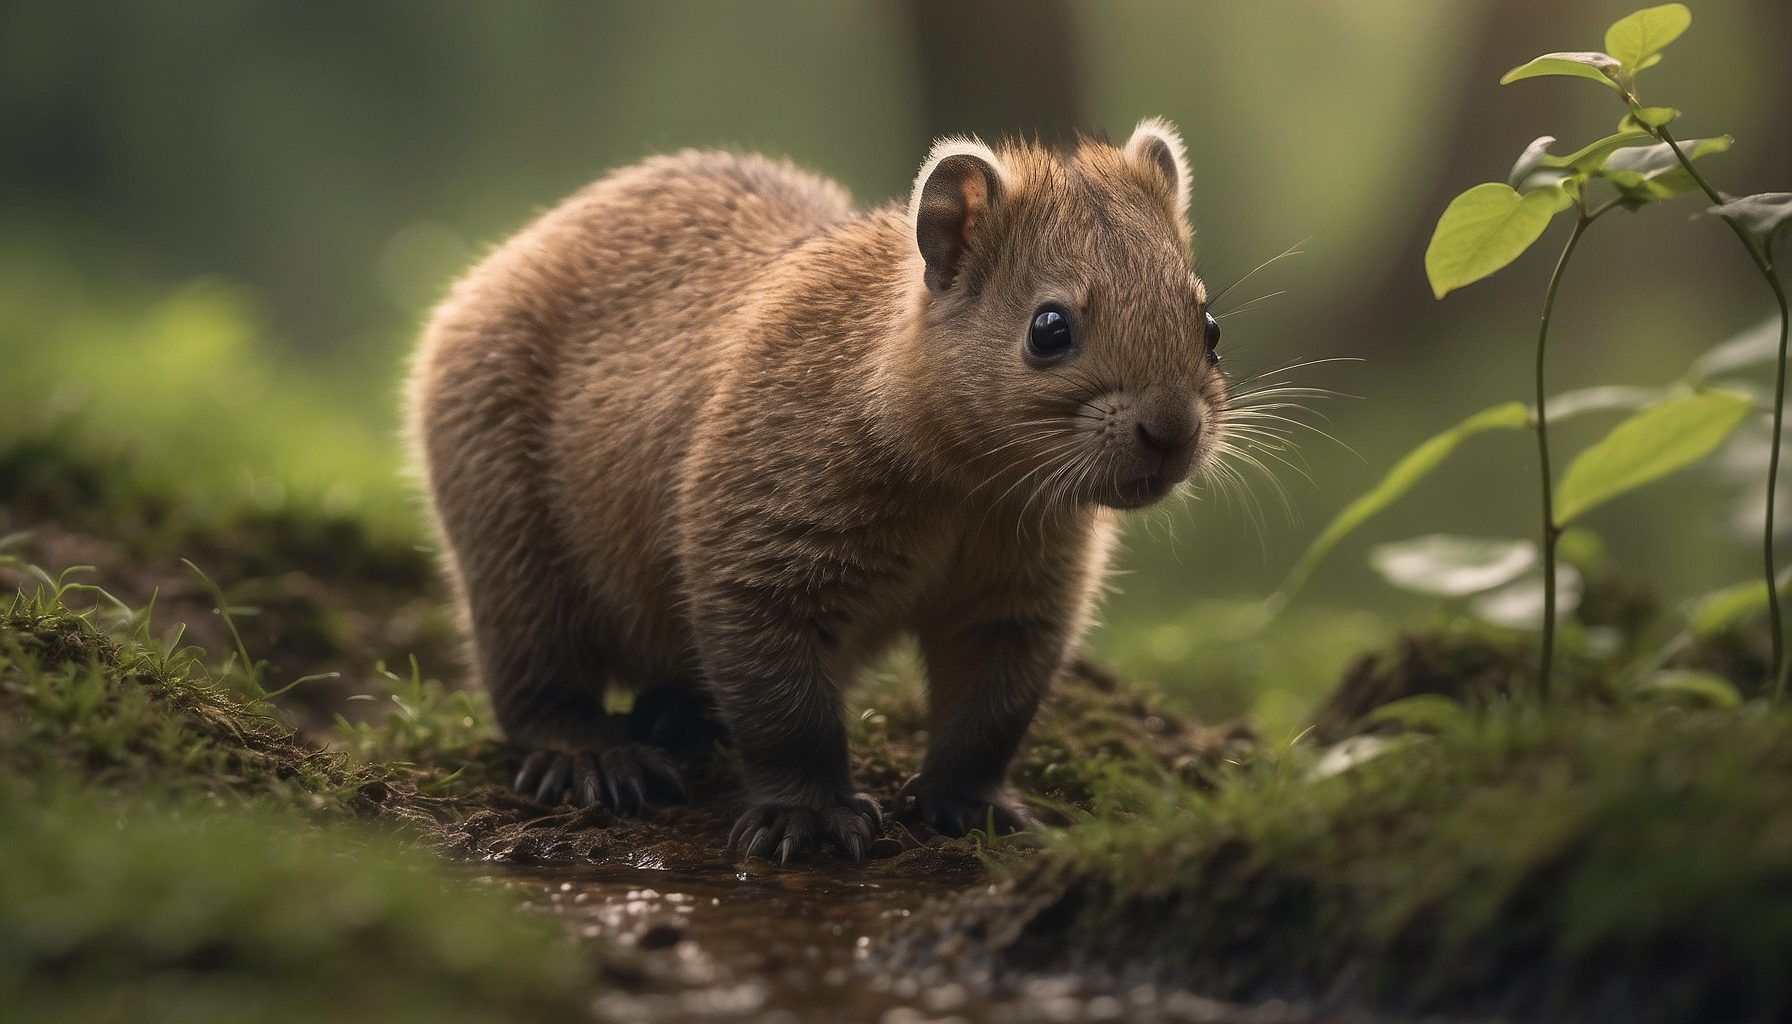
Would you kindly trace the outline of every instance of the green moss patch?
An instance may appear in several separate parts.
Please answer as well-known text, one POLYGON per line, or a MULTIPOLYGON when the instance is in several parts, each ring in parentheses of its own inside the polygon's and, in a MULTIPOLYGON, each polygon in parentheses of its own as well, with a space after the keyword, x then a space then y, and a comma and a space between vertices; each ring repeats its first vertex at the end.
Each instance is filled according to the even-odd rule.
POLYGON ((405 851, 382 821, 432 822, 443 809, 415 791, 415 777, 391 766, 367 765, 309 745, 261 707, 232 696, 247 680, 211 675, 194 648, 167 649, 130 623, 104 630, 42 590, 0 603, 0 885, 0 1003, 24 1020, 351 1021, 582 1020, 593 981, 579 951, 546 922, 517 914, 512 899, 472 884, 425 850, 405 851))
POLYGON ((576 949, 540 918, 519 914, 508 895, 469 884, 428 857, 337 829, 317 831, 268 811, 241 811, 225 816, 65 789, 54 794, 0 795, 6 841, 0 844, 0 1002, 15 1019, 34 1021, 158 1020, 196 1022, 416 1021, 431 1024, 519 1020, 566 1021, 585 1019, 586 994, 594 981, 576 949))
MULTIPOLYGON (((1135 812, 1064 832, 992 900, 975 898, 945 919, 947 932, 967 927, 1001 968, 1025 971, 1081 967, 1155 980, 1226 998, 1299 997, 1327 1006, 1372 1006, 1405 1011, 1494 1012, 1551 1020, 1782 1020, 1792 1011, 1792 983, 1783 967, 1792 946, 1792 713, 1755 707, 1735 712, 1661 710, 1548 711, 1510 704, 1436 717, 1435 731, 1357 743, 1355 758, 1299 751, 1239 771, 1212 790, 1129 794, 1135 812)), ((917 957, 937 960, 943 944, 922 939, 917 957)))

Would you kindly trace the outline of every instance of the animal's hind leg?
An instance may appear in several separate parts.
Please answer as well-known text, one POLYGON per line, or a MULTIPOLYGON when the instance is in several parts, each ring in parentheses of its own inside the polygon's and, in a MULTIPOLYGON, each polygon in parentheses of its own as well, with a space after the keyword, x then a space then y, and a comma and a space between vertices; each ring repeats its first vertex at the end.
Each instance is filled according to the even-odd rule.
POLYGON ((513 784, 518 792, 550 806, 567 797, 580 806, 603 805, 621 813, 640 813, 650 804, 684 798, 686 788, 674 763, 661 745, 638 742, 629 730, 626 716, 608 714, 602 705, 607 666, 576 603, 553 600, 552 590, 542 579, 530 590, 481 589, 471 577, 465 583, 477 657, 500 727, 511 740, 530 749, 513 784))

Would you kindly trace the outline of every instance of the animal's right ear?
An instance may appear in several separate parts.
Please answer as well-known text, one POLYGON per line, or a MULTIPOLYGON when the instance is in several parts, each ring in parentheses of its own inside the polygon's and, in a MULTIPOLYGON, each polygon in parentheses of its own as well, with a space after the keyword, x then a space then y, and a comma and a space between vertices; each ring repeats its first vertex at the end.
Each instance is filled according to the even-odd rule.
POLYGON ((937 141, 917 177, 910 200, 910 212, 919 251, 924 260, 926 286, 935 293, 945 292, 959 279, 977 221, 1000 199, 1003 188, 1002 163, 988 147, 974 139, 950 138, 937 141))

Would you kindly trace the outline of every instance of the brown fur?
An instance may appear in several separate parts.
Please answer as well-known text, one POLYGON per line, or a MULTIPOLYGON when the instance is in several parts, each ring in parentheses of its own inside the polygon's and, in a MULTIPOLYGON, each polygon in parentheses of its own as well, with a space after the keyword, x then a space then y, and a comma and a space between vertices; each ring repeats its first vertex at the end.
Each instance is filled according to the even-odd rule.
POLYGON ((835 184, 763 157, 692 151, 651 159, 596 181, 500 247, 456 286, 427 329, 411 381, 411 428, 480 670, 506 733, 526 746, 581 754, 521 780, 522 788, 633 807, 667 768, 602 710, 603 686, 698 688, 713 696, 738 748, 751 803, 738 834, 753 852, 788 856, 828 837, 857 855, 878 815, 847 778, 840 692, 860 666, 904 633, 917 636, 929 669, 934 745, 903 799, 939 827, 962 832, 993 810, 1011 827, 1026 817, 1001 794, 1002 774, 1047 684, 1084 635, 1113 542, 1115 508, 1153 501, 1212 453, 1226 390, 1202 346, 1205 291, 1187 266, 1187 172, 1173 128, 1147 121, 1124 149, 1089 140, 1065 155, 1020 143, 992 152, 970 139, 941 142, 908 203, 857 212, 835 184), (1054 298, 1076 310, 1079 352, 1063 365, 1037 370, 1020 356, 1035 306, 1054 298), (1127 486, 1158 464, 1135 430, 1190 438, 1147 485, 1127 486))

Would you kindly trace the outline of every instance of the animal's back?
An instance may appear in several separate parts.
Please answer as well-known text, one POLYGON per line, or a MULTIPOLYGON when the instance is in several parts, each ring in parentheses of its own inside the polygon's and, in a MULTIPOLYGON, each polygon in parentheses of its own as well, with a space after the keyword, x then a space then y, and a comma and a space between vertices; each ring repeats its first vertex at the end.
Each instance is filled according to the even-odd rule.
POLYGON ((739 305, 792 246, 852 213, 847 195, 833 183, 764 157, 689 151, 651 159, 609 175, 576 194, 499 248, 460 282, 432 320, 413 378, 412 429, 435 492, 438 517, 454 551, 463 594, 552 586, 564 590, 564 616, 599 639, 609 666, 638 677, 683 676, 689 643, 678 617, 672 544, 678 466, 703 403, 726 372, 739 305))

